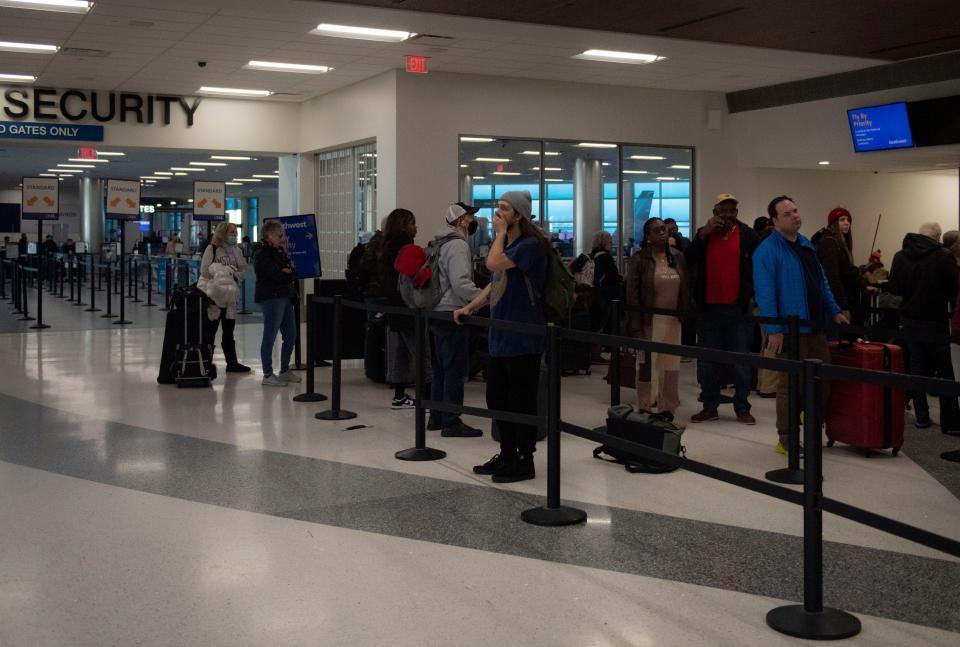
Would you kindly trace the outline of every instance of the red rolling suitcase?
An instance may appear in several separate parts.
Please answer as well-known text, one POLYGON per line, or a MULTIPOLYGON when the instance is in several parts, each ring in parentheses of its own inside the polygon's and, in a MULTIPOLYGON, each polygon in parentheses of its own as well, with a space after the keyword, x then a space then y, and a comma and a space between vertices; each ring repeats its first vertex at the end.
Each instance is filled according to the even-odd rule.
MULTIPOLYGON (((871 450, 891 448, 895 457, 903 444, 905 391, 879 385, 839 380, 833 380, 831 384, 830 396, 827 407, 826 424, 827 446, 831 448, 836 441, 866 450, 866 456, 870 455, 871 450)), ((899 346, 887 344, 858 342, 830 342, 831 363, 852 368, 902 373, 904 369, 903 352, 899 346)))

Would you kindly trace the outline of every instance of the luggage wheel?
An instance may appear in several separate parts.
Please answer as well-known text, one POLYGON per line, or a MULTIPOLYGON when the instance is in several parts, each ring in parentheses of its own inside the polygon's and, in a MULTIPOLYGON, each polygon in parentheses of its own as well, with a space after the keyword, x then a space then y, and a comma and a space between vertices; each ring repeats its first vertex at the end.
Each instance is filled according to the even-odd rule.
POLYGON ((893 448, 892 449, 892 456, 896 457, 898 454, 900 450, 900 447, 895 447, 893 448))
POLYGON ((826 445, 828 448, 832 448, 834 446, 835 442, 833 439, 828 439, 826 445))

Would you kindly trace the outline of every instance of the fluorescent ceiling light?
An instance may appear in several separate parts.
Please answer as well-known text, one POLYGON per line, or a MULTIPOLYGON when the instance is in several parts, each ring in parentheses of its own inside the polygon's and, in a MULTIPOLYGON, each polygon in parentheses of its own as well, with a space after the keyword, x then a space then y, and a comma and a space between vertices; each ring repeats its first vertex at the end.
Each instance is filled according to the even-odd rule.
POLYGON ((177 204, 176 201, 170 201, 169 205, 174 206, 177 204))
POLYGON ((298 73, 311 74, 324 74, 334 69, 328 66, 273 62, 251 60, 244 67, 247 69, 256 69, 274 71, 298 73))
POLYGON ((40 10, 74 13, 87 13, 94 3, 84 0, 0 0, 0 7, 5 7, 40 10))
POLYGON ((309 33, 325 36, 389 42, 401 42, 415 35, 415 33, 403 31, 322 23, 309 33))
POLYGON ((185 172, 177 172, 173 174, 176 176, 184 176, 189 175, 185 172))
POLYGON ((211 155, 209 159, 220 160, 225 160, 248 161, 252 158, 248 156, 237 156, 215 155, 211 155))
POLYGON ((690 165, 671 165, 670 168, 675 169, 691 169, 690 165))
POLYGON ((202 86, 197 91, 201 93, 240 96, 250 96, 265 97, 270 96, 274 93, 268 90, 250 89, 228 88, 209 86, 202 86))
MULTIPOLYGON (((521 154, 526 155, 540 155, 540 151, 530 150, 522 151, 521 154)), ((543 154, 546 156, 559 156, 561 153, 557 151, 545 151, 543 154)))
POLYGON ((36 77, 32 75, 9 74, 5 73, 0 73, 0 81, 32 83, 36 81, 36 77))
POLYGON ((610 166, 610 163, 608 162, 603 162, 602 161, 601 166, 607 167, 605 166, 610 166))
POLYGON ((78 164, 72 163, 68 164, 66 163, 62 163, 57 165, 58 167, 67 168, 96 168, 95 164, 78 164))
POLYGON ((503 163, 509 163, 511 160, 507 158, 497 158, 477 157, 474 161, 480 162, 503 163))
POLYGON ((224 167, 228 165, 223 162, 198 162, 192 161, 187 164, 194 166, 207 167, 224 167))
POLYGON ((195 172, 202 172, 207 170, 203 168, 191 167, 170 167, 170 170, 174 171, 195 172))
POLYGON ((544 181, 547 182, 561 182, 565 181, 565 180, 558 178, 545 178, 544 181))
POLYGON ((154 174, 156 176, 172 176, 173 174, 172 172, 164 171, 155 171, 154 174))
POLYGON ((242 186, 242 183, 240 182, 225 182, 224 184, 228 186, 242 186))
POLYGON ((492 138, 486 137, 479 137, 461 136, 460 139, 461 142, 475 142, 484 143, 496 141, 492 138))
POLYGON ((274 179, 278 179, 278 175, 260 174, 253 174, 252 176, 253 178, 274 179))
POLYGON ((460 164, 460 168, 467 168, 470 166, 467 164, 460 164))
POLYGON ((57 177, 59 176, 55 173, 39 173, 38 175, 42 177, 57 177))
POLYGON ((485 179, 485 176, 473 176, 473 179, 476 180, 481 180, 485 179))
POLYGON ((521 174, 522 173, 518 172, 496 171, 492 173, 494 174, 492 175, 508 176, 520 176, 521 174))
POLYGON ((624 175, 625 174, 648 174, 648 171, 640 170, 623 170, 624 175))
POLYGON ((110 160, 102 159, 73 158, 68 158, 68 161, 72 162, 95 163, 109 163, 110 160))
POLYGON ((614 51, 609 50, 590 49, 572 57, 576 59, 635 64, 646 64, 655 62, 666 59, 664 57, 652 54, 614 51))
POLYGON ((828 161, 819 161, 818 164, 821 165, 828 165, 831 163, 828 161))
POLYGON ((376 158, 378 154, 374 153, 364 153, 363 152, 362 157, 369 158, 376 158))
POLYGON ((167 178, 155 176, 140 176, 140 179, 149 180, 154 180, 152 181, 167 179, 167 178))
MULTIPOLYGON (((554 167, 544 167, 543 170, 546 171, 562 171, 562 168, 554 167)), ((541 167, 533 167, 529 170, 536 171, 542 170, 539 168, 541 167)))
POLYGON ((675 181, 676 179, 675 177, 663 176, 657 176, 659 177, 654 178, 659 181, 675 181))
POLYGON ((64 169, 56 168, 47 169, 48 172, 53 173, 71 174, 76 173, 80 173, 83 171, 77 170, 64 169))
POLYGON ((194 201, 194 199, 188 199, 188 203, 191 203, 191 205, 194 201))
POLYGON ((667 159, 663 156, 645 155, 631 155, 629 159, 638 160, 662 160, 667 159))
POLYGON ((115 152, 97 151, 97 155, 100 156, 112 157, 117 156, 117 157, 121 156, 125 156, 125 152, 115 152))
POLYGON ((235 182, 260 182, 263 180, 256 178, 233 178, 234 183, 235 182))
POLYGON ((39 44, 5 41, 0 41, 0 50, 28 53, 40 53, 55 54, 60 48, 54 45, 39 44))
POLYGON ((582 142, 577 144, 578 147, 593 148, 615 148, 618 146, 615 144, 600 143, 588 142, 582 142))

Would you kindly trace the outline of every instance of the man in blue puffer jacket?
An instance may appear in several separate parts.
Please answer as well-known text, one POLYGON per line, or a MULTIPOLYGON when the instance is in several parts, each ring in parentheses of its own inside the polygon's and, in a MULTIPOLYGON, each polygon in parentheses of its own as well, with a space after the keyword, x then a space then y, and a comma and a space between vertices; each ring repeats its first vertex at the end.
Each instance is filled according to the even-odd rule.
MULTIPOLYGON (((849 313, 841 310, 834 298, 825 274, 811 242, 799 232, 802 223, 796 204, 788 196, 778 196, 769 203, 768 210, 774 229, 759 246, 753 256, 755 297, 761 317, 785 317, 796 314, 802 320, 825 323, 830 319, 837 323, 849 323, 849 313)), ((830 362, 829 348, 822 327, 814 329, 808 326, 800 326, 800 359, 819 359, 825 362, 830 362)), ((777 452, 785 455, 789 427, 788 380, 781 374, 778 384, 776 402, 778 443, 776 447, 777 452)), ((784 339, 787 328, 786 324, 763 324, 768 336, 768 351, 779 354, 786 348, 784 339)), ((819 408, 822 417, 829 392, 829 383, 821 382, 821 391, 818 395, 819 408)))

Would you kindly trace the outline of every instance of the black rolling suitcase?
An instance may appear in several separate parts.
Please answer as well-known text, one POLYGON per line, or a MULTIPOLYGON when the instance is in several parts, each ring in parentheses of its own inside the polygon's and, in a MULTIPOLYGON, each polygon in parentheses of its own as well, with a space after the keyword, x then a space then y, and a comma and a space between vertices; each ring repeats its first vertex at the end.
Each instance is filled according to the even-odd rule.
POLYGON ((216 370, 212 362, 213 347, 209 338, 211 328, 207 323, 205 313, 207 302, 206 296, 194 286, 184 288, 176 288, 171 300, 171 308, 167 315, 160 369, 157 380, 160 384, 175 384, 179 387, 207 387, 216 376, 216 370))
MULTIPOLYGON (((561 374, 565 376, 578 374, 582 371, 586 375, 591 375, 591 344, 587 343, 568 340, 563 340, 561 346, 561 374)), ((574 309, 566 325, 573 330, 592 331, 592 319, 589 311, 584 309, 574 309)))
POLYGON ((381 384, 386 382, 386 325, 385 316, 379 315, 375 318, 367 321, 365 327, 364 352, 364 374, 368 379, 381 384))

